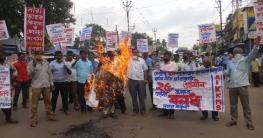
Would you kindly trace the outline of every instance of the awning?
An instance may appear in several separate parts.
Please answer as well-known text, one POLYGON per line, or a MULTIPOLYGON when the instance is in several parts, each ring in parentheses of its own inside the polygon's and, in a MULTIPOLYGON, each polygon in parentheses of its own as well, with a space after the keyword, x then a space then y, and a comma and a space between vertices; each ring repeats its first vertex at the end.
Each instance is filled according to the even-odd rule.
POLYGON ((238 45, 236 44, 232 44, 227 48, 232 49, 230 48, 234 48, 238 45))

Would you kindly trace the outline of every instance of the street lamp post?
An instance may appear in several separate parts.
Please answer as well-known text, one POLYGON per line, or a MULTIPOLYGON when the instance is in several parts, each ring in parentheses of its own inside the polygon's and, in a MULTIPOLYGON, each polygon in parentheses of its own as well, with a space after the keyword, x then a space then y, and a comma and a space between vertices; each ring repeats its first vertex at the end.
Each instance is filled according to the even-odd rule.
POLYGON ((153 31, 155 39, 155 50, 157 50, 156 35, 157 31, 156 27, 155 29, 154 27, 153 31))
POLYGON ((129 34, 129 26, 130 28, 129 23, 129 12, 131 8, 131 5, 132 1, 129 2, 131 3, 127 2, 129 1, 127 0, 125 5, 124 1, 123 3, 124 7, 123 7, 127 14, 127 20, 128 32, 129 34))

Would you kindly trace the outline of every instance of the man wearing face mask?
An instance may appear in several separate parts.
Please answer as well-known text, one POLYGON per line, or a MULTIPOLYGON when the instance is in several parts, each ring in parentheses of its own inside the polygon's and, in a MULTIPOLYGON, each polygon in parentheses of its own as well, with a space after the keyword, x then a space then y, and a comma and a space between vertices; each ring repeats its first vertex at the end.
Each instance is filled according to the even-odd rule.
POLYGON ((155 70, 160 68, 161 61, 160 60, 158 57, 157 53, 158 52, 154 51, 151 53, 151 57, 152 61, 149 63, 148 68, 149 68, 148 79, 149 83, 148 84, 149 89, 151 98, 152 107, 149 109, 150 111, 157 110, 156 106, 153 103, 153 85, 152 72, 155 70))
MULTIPOLYGON (((171 72, 175 72, 179 70, 176 69, 176 63, 171 61, 170 61, 172 53, 171 55, 171 52, 167 51, 164 54, 163 62, 160 65, 160 70, 165 71, 171 72)), ((158 116, 169 116, 170 119, 174 119, 175 118, 174 115, 174 109, 163 109, 163 113, 162 113, 158 116)))
POLYGON ((145 100, 144 101, 145 95, 145 84, 148 82, 147 73, 148 68, 144 60, 143 59, 138 57, 138 51, 137 49, 133 49, 132 52, 133 53, 133 57, 130 62, 130 65, 129 65, 127 77, 128 77, 128 86, 130 94, 131 94, 133 106, 133 112, 132 116, 133 116, 137 115, 140 110, 142 116, 145 117, 147 117, 146 111, 145 100), (137 94, 139 98, 139 100, 140 108, 139 108, 137 100, 137 94))
POLYGON ((181 71, 182 69, 182 64, 179 60, 179 54, 174 54, 174 61, 176 64, 176 69, 177 71, 181 71))
POLYGON ((226 51, 222 57, 222 64, 225 70, 226 68, 227 70, 227 66, 229 61, 228 55, 228 52, 227 53, 226 51))
POLYGON ((92 63, 93 70, 93 74, 95 74, 96 75, 98 71, 97 70, 97 66, 99 63, 99 62, 94 60, 94 53, 93 52, 89 52, 88 54, 88 58, 92 63))
POLYGON ((16 80, 15 89, 15 93, 13 103, 13 110, 16 111, 17 111, 17 104, 19 96, 21 90, 22 88, 22 95, 23 103, 22 101, 23 108, 28 109, 29 107, 27 105, 27 100, 29 93, 29 78, 27 74, 27 67, 28 63, 25 59, 25 53, 18 53, 18 61, 13 64, 13 66, 17 69, 18 73, 16 80))
POLYGON ((53 76, 47 60, 43 59, 42 60, 43 52, 41 51, 36 51, 34 60, 29 62, 27 67, 27 71, 28 75, 32 78, 32 98, 31 117, 31 127, 36 127, 37 125, 37 121, 38 115, 37 108, 39 100, 40 95, 42 94, 43 96, 46 112, 46 116, 48 121, 60 121, 56 118, 54 118, 54 114, 52 110, 52 106, 50 98, 50 91, 52 91, 55 89, 53 81, 53 76))
MULTIPOLYGON (((197 68, 197 70, 201 70, 211 68, 211 62, 209 58, 205 58, 203 61, 203 65, 197 68)), ((216 111, 212 111, 212 119, 216 121, 219 121, 218 114, 218 112, 216 111)), ((208 118, 208 111, 202 111, 202 118, 201 116, 200 120, 204 120, 208 118)))
POLYGON ((182 71, 195 71, 197 67, 197 65, 194 59, 194 56, 193 58, 189 58, 189 57, 188 53, 184 53, 183 56, 183 66, 182 71))
MULTIPOLYGON (((146 65, 149 66, 149 64, 152 61, 152 59, 148 57, 148 52, 144 52, 142 56, 145 61, 146 65)), ((146 96, 147 96, 146 89, 145 89, 145 99, 146 99, 146 96)), ((147 88, 145 87, 145 88, 147 88)), ((149 71, 148 71, 149 72, 149 71)))
POLYGON ((52 104, 52 108, 53 112, 55 111, 58 97, 60 91, 60 93, 62 100, 64 113, 69 116, 71 116, 71 114, 68 109, 68 74, 69 76, 72 72, 71 71, 71 66, 68 62, 64 62, 62 59, 63 55, 61 51, 56 51, 55 54, 55 60, 50 63, 50 67, 53 75, 53 80, 55 87, 55 89, 52 93, 52 98, 51 100, 52 104))
POLYGON ((259 36, 254 40, 254 46, 253 48, 247 57, 243 57, 242 54, 243 54, 243 50, 242 49, 238 47, 233 50, 234 55, 234 59, 228 64, 227 70, 225 70, 224 75, 230 77, 229 90, 230 103, 230 107, 231 121, 225 125, 228 127, 235 125, 237 125, 238 111, 237 113, 238 95, 240 98, 241 104, 243 109, 243 113, 245 120, 247 124, 247 128, 250 130, 254 130, 255 129, 253 125, 252 126, 251 114, 251 110, 249 105, 248 88, 249 83, 248 80, 248 74, 250 70, 250 66, 253 59, 257 53, 259 49, 259 46, 261 39, 259 36))

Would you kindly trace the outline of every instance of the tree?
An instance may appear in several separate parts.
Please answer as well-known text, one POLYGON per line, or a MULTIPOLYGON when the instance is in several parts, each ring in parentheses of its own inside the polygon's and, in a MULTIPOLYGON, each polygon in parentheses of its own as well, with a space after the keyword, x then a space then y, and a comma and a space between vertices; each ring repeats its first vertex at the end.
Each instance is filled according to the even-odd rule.
POLYGON ((152 45, 153 44, 153 40, 152 42, 150 38, 146 33, 142 33, 137 32, 133 33, 132 34, 132 38, 131 45, 133 46, 137 46, 137 39, 148 39, 148 45, 152 45))

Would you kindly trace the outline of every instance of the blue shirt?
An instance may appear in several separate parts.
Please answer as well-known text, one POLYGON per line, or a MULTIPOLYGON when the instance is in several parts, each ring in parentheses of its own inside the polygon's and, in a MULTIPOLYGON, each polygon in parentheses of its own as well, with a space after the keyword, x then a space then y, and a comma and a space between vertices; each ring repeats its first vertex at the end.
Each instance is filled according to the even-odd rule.
POLYGON ((88 74, 89 76, 92 72, 92 65, 91 61, 88 60, 84 61, 81 59, 79 60, 78 60, 74 67, 76 71, 77 77, 77 81, 80 83, 86 83, 86 82, 88 78, 88 74))
POLYGON ((261 65, 263 65, 263 56, 261 59, 261 65))
POLYGON ((221 64, 226 65, 228 64, 228 60, 229 60, 227 55, 223 55, 222 57, 222 61, 223 63, 221 64))
POLYGON ((97 74, 98 70, 97 72, 97 65, 100 63, 98 61, 94 61, 93 60, 92 65, 93 74, 97 74))
POLYGON ((146 58, 148 59, 144 59, 147 66, 148 66, 151 61, 152 63, 152 59, 150 58, 146 58))
POLYGON ((66 70, 65 68, 64 70, 64 64, 66 65, 69 70, 71 67, 71 65, 67 62, 57 62, 57 60, 53 60, 49 65, 53 75, 53 82, 67 82, 68 80, 68 74, 66 70))
POLYGON ((248 78, 248 74, 250 70, 250 66, 252 62, 253 59, 257 53, 260 47, 255 45, 247 57, 242 57, 241 61, 239 63, 234 60, 236 59, 232 59, 229 63, 227 67, 227 70, 224 71, 224 75, 230 77, 229 88, 235 88, 244 86, 248 86, 249 84, 248 78))

